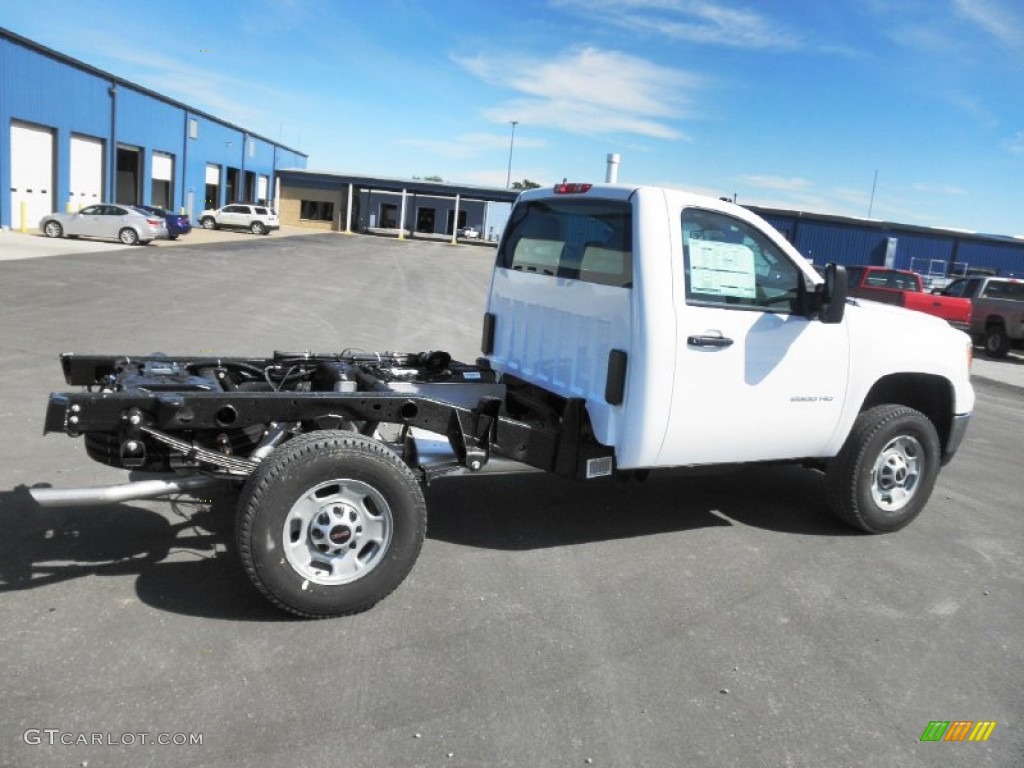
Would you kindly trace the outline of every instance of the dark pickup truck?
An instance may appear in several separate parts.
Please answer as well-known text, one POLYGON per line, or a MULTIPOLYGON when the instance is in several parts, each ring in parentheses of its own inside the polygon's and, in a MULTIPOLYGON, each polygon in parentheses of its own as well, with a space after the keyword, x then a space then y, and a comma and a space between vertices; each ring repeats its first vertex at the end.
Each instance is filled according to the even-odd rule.
POLYGON ((919 274, 910 271, 871 266, 852 266, 847 268, 849 279, 849 295, 874 301, 891 304, 933 315, 948 322, 959 330, 968 331, 971 323, 972 306, 970 301, 952 296, 925 293, 919 274))
POLYGON ((1010 278, 988 277, 967 277, 954 280, 938 295, 969 300, 972 304, 972 319, 969 332, 976 343, 983 345, 989 357, 1002 358, 1008 354, 1012 347, 1024 345, 1024 281, 1010 278))

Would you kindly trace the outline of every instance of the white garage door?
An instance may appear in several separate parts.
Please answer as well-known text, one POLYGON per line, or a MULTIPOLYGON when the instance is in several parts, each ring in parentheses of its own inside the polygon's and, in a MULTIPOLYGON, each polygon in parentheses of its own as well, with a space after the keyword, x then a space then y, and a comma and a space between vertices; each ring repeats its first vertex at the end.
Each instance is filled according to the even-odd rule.
POLYGON ((260 175, 258 179, 258 190, 257 199, 260 201, 266 201, 268 192, 268 177, 264 175, 260 175))
POLYGON ((206 184, 211 185, 219 185, 220 181, 220 165, 207 164, 206 169, 206 184))
POLYGON ((161 152, 154 152, 152 156, 151 183, 151 205, 167 208, 171 208, 172 204, 173 168, 174 160, 172 155, 161 152))
POLYGON ((103 179, 103 164, 104 144, 103 140, 80 136, 72 136, 70 152, 70 200, 72 209, 76 211, 82 208, 102 201, 103 179))
POLYGON ((11 220, 13 228, 21 228, 21 203, 26 203, 25 225, 30 229, 36 227, 43 216, 53 212, 54 143, 52 130, 18 123, 12 123, 11 128, 11 220))
POLYGON ((152 156, 152 180, 171 181, 173 177, 173 159, 171 155, 158 152, 154 152, 152 156))

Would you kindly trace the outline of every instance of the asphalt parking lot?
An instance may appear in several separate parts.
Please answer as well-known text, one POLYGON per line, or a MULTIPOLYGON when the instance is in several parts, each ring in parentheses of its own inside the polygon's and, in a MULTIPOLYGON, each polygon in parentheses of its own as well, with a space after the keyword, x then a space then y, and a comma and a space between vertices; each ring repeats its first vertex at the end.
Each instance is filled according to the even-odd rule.
POLYGON ((443 479, 430 486, 428 538, 412 575, 390 598, 360 616, 319 622, 295 621, 276 612, 250 587, 231 548, 232 496, 222 491, 203 500, 141 501, 90 508, 38 509, 25 489, 39 483, 62 487, 124 482, 124 473, 90 462, 80 441, 41 433, 46 393, 65 388, 56 357, 60 351, 268 354, 273 350, 447 350, 466 360, 476 357, 492 250, 357 236, 281 232, 264 238, 235 233, 146 247, 110 246, 25 259, 27 235, 0 234, 0 412, 5 428, 0 455, 0 766, 907 766, 1019 766, 1024 764, 1024 528, 1020 438, 1024 424, 1024 360, 975 361, 977 408, 965 443, 919 519, 899 534, 860 536, 826 514, 819 475, 795 468, 753 468, 718 477, 653 476, 646 484, 575 483, 541 475, 443 479), (999 723, 985 743, 921 743, 922 732, 934 720, 985 720, 999 723), (201 738, 202 744, 142 744, 151 741, 201 738))

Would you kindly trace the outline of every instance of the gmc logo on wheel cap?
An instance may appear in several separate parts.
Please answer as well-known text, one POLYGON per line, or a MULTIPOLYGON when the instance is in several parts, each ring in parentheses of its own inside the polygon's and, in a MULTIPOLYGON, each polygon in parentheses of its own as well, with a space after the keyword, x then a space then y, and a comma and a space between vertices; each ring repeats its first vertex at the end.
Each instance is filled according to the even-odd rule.
POLYGON ((350 539, 352 534, 351 529, 345 526, 337 526, 330 531, 329 536, 332 543, 337 544, 344 544, 350 539))

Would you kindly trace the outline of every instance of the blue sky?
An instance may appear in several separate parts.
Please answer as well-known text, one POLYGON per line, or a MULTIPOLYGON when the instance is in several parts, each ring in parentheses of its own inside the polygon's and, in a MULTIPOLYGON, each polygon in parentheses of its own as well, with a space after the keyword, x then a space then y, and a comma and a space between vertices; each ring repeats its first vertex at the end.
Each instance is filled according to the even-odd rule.
POLYGON ((438 175, 449 181, 504 186, 512 125, 517 120, 511 179, 603 181, 607 153, 621 154, 620 181, 680 187, 753 204, 865 217, 901 222, 1024 236, 1024 4, 1019 0, 550 0, 265 0, 137 4, 49 0, 40 4, 4 2, 3 24, 12 31, 309 153, 309 168, 404 177, 438 175))

